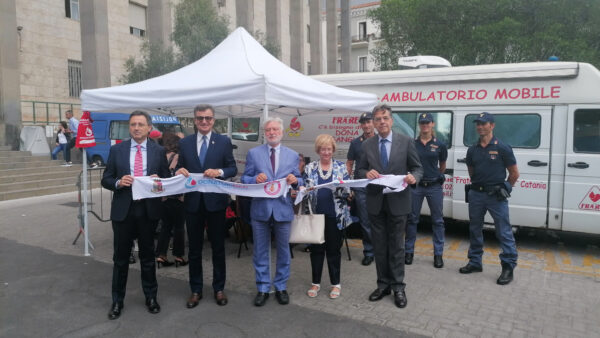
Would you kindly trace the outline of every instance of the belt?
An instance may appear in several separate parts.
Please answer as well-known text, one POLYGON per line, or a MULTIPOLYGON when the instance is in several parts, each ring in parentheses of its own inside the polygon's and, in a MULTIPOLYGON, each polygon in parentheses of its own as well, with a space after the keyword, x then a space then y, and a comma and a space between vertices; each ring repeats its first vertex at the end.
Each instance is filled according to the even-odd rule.
POLYGON ((472 184, 471 187, 471 189, 476 191, 483 192, 492 192, 496 190, 496 187, 501 186, 502 186, 502 184, 486 185, 472 184))
POLYGON ((427 187, 436 185, 440 184, 439 181, 435 180, 437 181, 421 181, 417 184, 422 187, 427 187))

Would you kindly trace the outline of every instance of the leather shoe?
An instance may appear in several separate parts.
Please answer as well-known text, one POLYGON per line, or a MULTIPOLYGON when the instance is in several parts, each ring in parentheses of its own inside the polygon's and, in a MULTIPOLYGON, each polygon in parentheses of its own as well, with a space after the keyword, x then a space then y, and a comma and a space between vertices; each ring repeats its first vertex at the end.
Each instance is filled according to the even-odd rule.
POLYGON ((510 283, 513 279, 513 269, 510 265, 503 263, 502 264, 502 270, 501 274, 497 280, 497 284, 501 285, 505 285, 510 283))
POLYGON ((260 307, 264 305, 265 305, 266 301, 269 297, 269 293, 258 292, 256 296, 255 295, 254 304, 255 306, 260 307))
POLYGON ((134 256, 133 252, 130 254, 129 261, 128 260, 129 264, 135 264, 136 262, 135 256, 134 256))
POLYGON ((414 253, 406 253, 405 256, 405 265, 411 265, 413 263, 414 253))
POLYGON ((289 302, 289 296, 286 290, 280 290, 282 291, 277 291, 275 292, 275 296, 279 304, 284 305, 288 304, 289 302))
POLYGON ((219 291, 217 291, 214 296, 216 301, 217 305, 222 306, 226 305, 228 302, 227 296, 225 294, 223 290, 219 291))
POLYGON ((482 272, 482 268, 481 267, 477 267, 473 265, 469 264, 468 264, 463 267, 460 268, 459 271, 462 274, 469 274, 475 272, 482 272))
POLYGON ((372 256, 364 256, 364 257, 362 261, 362 265, 364 266, 368 266, 374 261, 374 257, 372 256))
POLYGON ((146 306, 149 312, 153 314, 156 314, 160 312, 160 306, 157 302, 156 298, 150 298, 146 300, 146 306))
POLYGON ((121 310, 123 309, 123 302, 113 302, 111 306, 111 308, 108 314, 108 318, 111 320, 113 320, 119 318, 121 314, 121 310))
POLYGON ((188 299, 186 305, 186 307, 191 309, 192 308, 196 307, 199 303, 199 302, 202 298, 202 294, 200 293, 192 293, 190 297, 188 299))
POLYGON ((407 306, 407 300, 406 296, 405 291, 395 291, 394 294, 394 301, 395 305, 399 308, 403 308, 407 306))
POLYGON ((445 265, 444 264, 443 260, 442 255, 434 255, 434 261, 433 266, 436 268, 441 268, 445 265))
POLYGON ((369 297, 369 301, 377 301, 383 298, 383 297, 391 294, 391 292, 390 288, 382 289, 377 288, 375 291, 373 291, 369 297))

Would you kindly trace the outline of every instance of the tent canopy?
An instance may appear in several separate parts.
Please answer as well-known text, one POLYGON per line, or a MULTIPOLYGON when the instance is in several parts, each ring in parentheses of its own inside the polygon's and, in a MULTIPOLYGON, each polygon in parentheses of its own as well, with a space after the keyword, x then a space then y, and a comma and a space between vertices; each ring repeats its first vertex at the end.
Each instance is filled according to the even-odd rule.
POLYGON ((240 116, 262 116, 264 106, 268 104, 268 110, 285 115, 295 115, 309 113, 315 111, 350 111, 357 112, 370 111, 378 101, 376 95, 339 88, 308 77, 290 68, 271 55, 243 28, 239 27, 202 59, 170 73, 140 82, 119 86, 87 90, 81 93, 82 109, 86 111, 128 112, 137 109, 142 109, 166 113, 189 114, 194 106, 201 103, 209 103, 217 108, 217 115, 240 116))

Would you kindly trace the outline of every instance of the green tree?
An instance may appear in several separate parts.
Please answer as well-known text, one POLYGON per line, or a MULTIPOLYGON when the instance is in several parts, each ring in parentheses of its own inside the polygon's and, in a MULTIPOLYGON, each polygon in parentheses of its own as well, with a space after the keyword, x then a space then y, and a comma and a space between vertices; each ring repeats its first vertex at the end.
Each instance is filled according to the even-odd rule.
POLYGON ((556 55, 562 60, 588 62, 600 67, 600 27, 594 22, 600 13, 600 1, 594 0, 383 0, 380 7, 369 12, 369 16, 380 28, 382 40, 373 52, 375 61, 380 69, 397 69, 397 57, 417 55, 437 55, 446 58, 454 65, 520 62, 547 60, 549 56, 556 55))
POLYGON ((174 53, 172 48, 166 48, 160 44, 152 44, 145 40, 140 49, 141 58, 138 62, 135 57, 128 58, 125 63, 125 72, 119 81, 124 84, 138 82, 147 79, 165 74, 178 69, 181 65, 174 53))

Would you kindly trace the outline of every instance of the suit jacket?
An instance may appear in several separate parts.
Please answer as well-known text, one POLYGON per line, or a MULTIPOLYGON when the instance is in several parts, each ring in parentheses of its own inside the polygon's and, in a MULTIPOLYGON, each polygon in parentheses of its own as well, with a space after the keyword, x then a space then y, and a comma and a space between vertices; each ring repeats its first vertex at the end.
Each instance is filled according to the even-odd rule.
MULTIPOLYGON (((233 177, 237 174, 237 169, 233 154, 233 149, 231 141, 227 136, 222 135, 212 132, 209 141, 208 151, 205 158, 204 166, 201 165, 197 148, 197 133, 188 136, 179 141, 179 156, 177 168, 185 168, 191 173, 202 173, 208 169, 223 169, 223 175, 221 179, 233 177)), ((191 192, 185 194, 184 200, 185 210, 191 213, 197 212, 202 201, 207 211, 213 212, 227 209, 229 194, 191 192)))
MULTIPOLYGON (((379 136, 372 137, 364 141, 362 145, 362 155, 359 160, 357 167, 357 172, 360 178, 365 178, 368 171, 374 169, 381 174, 405 175, 409 172, 415 177, 418 183, 422 177, 423 173, 423 169, 412 138, 405 135, 393 132, 391 149, 387 168, 384 170, 380 158, 379 136)), ((388 194, 388 202, 390 205, 391 213, 395 216, 409 214, 411 211, 411 196, 408 188, 400 192, 388 194)), ((380 214, 383 201, 382 186, 376 185, 367 185, 367 210, 369 214, 380 214)))
MULTIPOLYGON (((121 177, 131 174, 130 163, 130 156, 131 140, 130 140, 111 146, 105 170, 101 182, 102 186, 107 189, 114 191, 111 207, 111 220, 116 221, 122 221, 126 218, 132 199, 132 194, 131 187, 116 188, 115 184, 121 177)), ((162 178, 166 178, 170 177, 165 149, 152 140, 148 139, 147 144, 147 176, 155 174, 162 178)), ((150 198, 142 200, 145 204, 148 218, 152 220, 158 220, 162 215, 162 207, 161 198, 150 198)))
MULTIPOLYGON (((241 178, 242 183, 249 184, 256 184, 256 177, 261 173, 265 173, 268 177, 267 181, 272 181, 287 177, 290 173, 297 177, 298 185, 303 185, 302 177, 299 171, 299 157, 298 153, 287 147, 281 146, 279 157, 279 166, 276 173, 273 173, 270 160, 269 147, 266 143, 263 145, 250 149, 247 155, 246 160, 245 170, 241 178)), ((253 198, 251 206, 251 219, 264 222, 268 221, 272 215, 276 222, 290 222, 294 219, 293 203, 289 193, 278 198, 253 198)))

